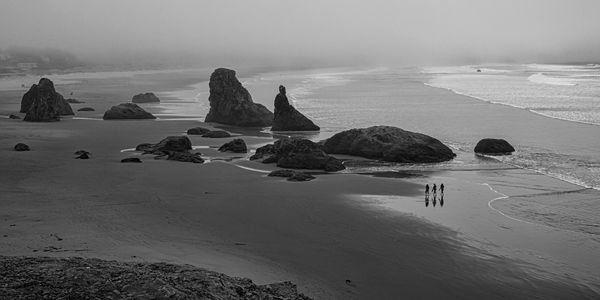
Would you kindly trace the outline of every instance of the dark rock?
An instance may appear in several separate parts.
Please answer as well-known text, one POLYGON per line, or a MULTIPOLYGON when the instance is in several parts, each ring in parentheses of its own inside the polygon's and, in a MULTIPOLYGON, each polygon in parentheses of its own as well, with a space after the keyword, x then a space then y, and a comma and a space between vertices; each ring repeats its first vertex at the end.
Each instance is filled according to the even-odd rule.
POLYGON ((323 146, 325 152, 333 154, 346 154, 387 161, 406 163, 430 163, 447 161, 453 159, 455 155, 452 150, 435 138, 422 134, 403 130, 399 128, 387 126, 373 126, 373 127, 358 129, 352 129, 337 134, 326 140, 323 146))
POLYGON ((143 143, 138 145, 137 145, 135 149, 137 151, 151 152, 155 144, 147 143, 143 143))
POLYGON ((91 107, 85 107, 78 109, 78 111, 95 111, 95 109, 91 107))
POLYGON ((221 146, 218 150, 224 152, 229 151, 227 152, 242 153, 246 153, 247 151, 247 147, 243 139, 235 139, 221 146))
POLYGON ((267 145, 257 148, 255 154, 250 157, 250 160, 254 160, 261 159, 268 155, 270 156, 275 154, 276 149, 274 145, 275 144, 267 144, 267 145))
POLYGON ((285 169, 281 170, 275 170, 268 174, 268 176, 275 177, 287 177, 289 182, 290 181, 307 181, 315 179, 316 178, 312 175, 307 173, 291 170, 285 169))
POLYGON ((21 103, 21 108, 20 112, 27 113, 23 121, 40 122, 46 122, 59 121, 61 115, 74 115, 72 109, 61 94, 57 93, 55 89, 52 81, 46 78, 42 78, 37 85, 35 84, 30 88, 28 92, 23 95, 21 103))
POLYGON ((125 158, 121 160, 121 163, 142 163, 142 162, 139 158, 135 157, 128 157, 130 158, 125 158))
POLYGON ((156 117, 149 113, 144 110, 136 104, 132 103, 123 103, 116 106, 112 106, 109 110, 106 111, 103 117, 104 120, 119 119, 156 119, 156 117))
POLYGON ((190 140, 187 136, 169 136, 158 143, 152 146, 152 152, 170 152, 168 151, 175 152, 184 152, 192 149, 192 144, 190 140))
POLYGON ((11 119, 20 119, 22 118, 18 116, 13 114, 10 114, 9 117, 11 119))
POLYGON ((67 101, 65 102, 75 104, 85 103, 84 101, 76 100, 78 99, 69 98, 65 100, 67 101))
POLYGON ((321 146, 307 139, 295 138, 284 138, 277 141, 273 144, 273 148, 262 147, 257 150, 256 156, 260 151, 260 155, 264 156, 273 152, 270 156, 263 160, 263 163, 267 163, 276 162, 278 167, 297 169, 318 169, 332 171, 338 171, 345 168, 341 161, 327 154, 322 150, 321 146))
POLYGON ((508 155, 512 154, 515 150, 513 146, 509 144, 506 140, 502 139, 495 139, 487 138, 479 141, 474 149, 474 152, 483 154, 492 155, 508 155))
POLYGON ((273 125, 271 129, 273 131, 317 131, 321 129, 309 119, 290 105, 286 95, 286 91, 285 87, 281 85, 279 88, 280 93, 276 97, 274 103, 275 108, 274 115, 273 125))
POLYGON ((132 101, 134 103, 143 103, 160 102, 160 100, 157 96, 150 92, 146 93, 143 93, 133 96, 132 101))
POLYGON ((85 154, 90 155, 91 153, 85 150, 79 150, 75 152, 74 151, 74 155, 81 155, 85 154))
POLYGON ((88 159, 90 158, 89 153, 85 152, 87 153, 83 153, 76 157, 76 159, 88 159))
POLYGON ((235 75, 235 71, 223 68, 219 68, 212 73, 209 84, 210 92, 209 100, 210 104, 210 110, 205 119, 206 122, 214 122, 238 126, 253 126, 258 127, 271 126, 273 122, 273 113, 269 111, 266 107, 258 103, 254 103, 251 96, 238 80, 235 75))
POLYGON ((222 131, 219 130, 215 131, 210 131, 207 133, 202 135, 202 137, 213 138, 226 138, 231 137, 230 133, 226 132, 228 131, 222 131))
POLYGON ((30 147, 27 145, 23 143, 18 143, 14 146, 14 150, 17 151, 30 151, 30 147))
POLYGON ((171 160, 183 162, 202 163, 205 161, 200 157, 201 153, 180 152, 170 151, 168 154, 167 160, 171 160))
POLYGON ((201 127, 195 127, 187 130, 187 134, 190 135, 203 135, 211 131, 211 130, 201 127))

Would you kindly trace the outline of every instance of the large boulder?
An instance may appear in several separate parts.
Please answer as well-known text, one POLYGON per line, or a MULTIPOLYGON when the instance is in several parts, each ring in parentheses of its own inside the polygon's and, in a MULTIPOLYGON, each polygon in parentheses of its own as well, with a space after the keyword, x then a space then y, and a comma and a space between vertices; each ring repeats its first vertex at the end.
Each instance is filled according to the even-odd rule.
POLYGON ((136 95, 132 97, 132 102, 135 103, 145 103, 160 102, 160 100, 157 96, 150 92, 146 93, 141 93, 136 95))
POLYGON ((275 108, 274 115, 273 125, 271 129, 273 131, 316 131, 320 130, 320 127, 316 125, 309 119, 297 110, 290 104, 286 95, 286 89, 282 84, 279 88, 279 93, 276 97, 274 103, 275 108))
POLYGON ((243 139, 235 139, 221 146, 218 150, 222 152, 247 153, 247 148, 246 144, 243 139))
POLYGON ((270 155, 261 162, 266 163, 276 163, 279 167, 295 169, 316 169, 328 171, 337 171, 345 169, 341 161, 327 154, 322 150, 321 146, 307 139, 295 138, 284 138, 277 141, 271 146, 265 146, 257 149, 257 154, 253 155, 253 159, 259 159, 258 154, 265 156, 270 155))
POLYGON ((447 161, 452 159, 456 156, 452 150, 435 138, 422 134, 403 130, 397 127, 385 126, 372 126, 374 127, 347 130, 337 134, 326 140, 323 145, 324 152, 332 154, 345 154, 387 161, 405 163, 433 163, 447 161))
POLYGON ((21 112, 26 114, 24 121, 38 122, 46 122, 59 121, 61 115, 74 115, 72 108, 62 95, 56 92, 52 81, 46 78, 41 78, 38 84, 34 84, 22 97, 20 113, 21 112))
POLYGON ((235 75, 235 71, 223 68, 218 68, 211 75, 209 84, 210 92, 209 100, 210 104, 210 110, 205 119, 206 122, 213 122, 238 126, 259 127, 271 126, 273 123, 273 113, 264 106, 258 103, 254 103, 251 96, 238 80, 235 75))
MULTIPOLYGON (((157 154, 161 153, 178 152, 186 152, 192 149, 192 144, 190 140, 187 136, 168 136, 156 144, 150 145, 152 144, 146 144, 152 146, 147 146, 144 150, 147 152, 149 152, 157 154)), ((140 147, 142 145, 138 145, 136 148, 140 147)))
POLYGON ((231 134, 229 132, 220 130, 216 130, 214 131, 210 131, 202 135, 202 137, 211 138, 226 138, 231 137, 231 134))
POLYGON ((479 141, 474 149, 474 152, 482 154, 493 155, 508 155, 512 154, 515 150, 513 146, 509 144, 506 140, 502 139, 495 139, 487 138, 479 141))
POLYGON ((106 111, 103 117, 104 120, 121 119, 156 119, 156 117, 150 113, 147 112, 136 104, 132 103, 123 103, 116 106, 112 106, 109 110, 106 111))

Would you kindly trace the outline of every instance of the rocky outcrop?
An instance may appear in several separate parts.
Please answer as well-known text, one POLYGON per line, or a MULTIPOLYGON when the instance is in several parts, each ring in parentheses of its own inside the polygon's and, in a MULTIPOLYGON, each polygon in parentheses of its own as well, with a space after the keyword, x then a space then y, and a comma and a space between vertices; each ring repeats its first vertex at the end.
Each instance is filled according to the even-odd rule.
POLYGON ((295 181, 299 182, 304 181, 309 181, 314 179, 316 178, 312 175, 304 172, 301 172, 293 170, 284 169, 282 170, 276 170, 269 173, 268 176, 273 177, 283 177, 287 178, 288 181, 295 181))
POLYGON ((247 153, 247 147, 243 139, 235 139, 221 146, 218 150, 222 152, 246 153, 247 153))
POLYGON ((399 128, 387 126, 373 126, 373 127, 358 129, 352 129, 337 134, 326 140, 323 145, 324 152, 332 154, 345 154, 386 161, 405 163, 433 163, 447 161, 452 159, 456 156, 452 150, 435 138, 422 134, 403 130, 399 128))
POLYGON ((341 160, 335 158, 327 154, 322 150, 321 146, 307 139, 295 138, 284 138, 277 141, 271 146, 267 145, 257 149, 257 153, 251 158, 258 159, 266 157, 262 162, 265 163, 276 163, 279 167, 295 169, 317 169, 332 172, 345 169, 341 160))
POLYGON ((279 88, 279 93, 276 97, 274 103, 275 108, 274 115, 273 125, 271 129, 273 131, 316 131, 320 130, 320 127, 316 125, 309 119, 290 105, 287 97, 285 88, 282 84, 279 88))
POLYGON ((30 151, 30 147, 27 145, 23 143, 18 143, 14 146, 14 150, 17 151, 30 151))
POLYGON ((474 152, 482 154, 491 155, 508 155, 512 154, 515 150, 513 146, 509 144, 506 140, 502 139, 495 139, 487 138, 479 141, 474 149, 474 152))
POLYGON ((11 119, 20 119, 22 118, 18 116, 13 114, 10 114, 9 117, 11 119))
POLYGON ((168 136, 156 144, 146 144, 139 145, 135 149, 143 148, 142 152, 143 151, 155 154, 161 154, 171 152, 186 152, 192 149, 192 144, 187 136, 168 136), (141 146, 145 145, 147 146, 141 146))
POLYGON ((145 103, 160 102, 160 100, 157 96, 150 92, 146 93, 141 93, 136 95, 132 97, 132 102, 135 103, 145 103))
POLYGON ((112 106, 110 109, 105 112, 103 118, 104 120, 125 119, 156 119, 155 116, 147 112, 136 104, 132 103, 123 103, 116 106, 112 106))
POLYGON ((22 97, 20 113, 21 112, 26 114, 24 121, 38 122, 46 122, 59 121, 61 115, 74 115, 72 109, 61 94, 57 93, 55 89, 52 81, 46 78, 41 78, 38 84, 34 84, 22 97))
POLYGON ((202 135, 202 137, 211 138, 226 138, 231 137, 231 135, 230 133, 226 131, 217 130, 215 131, 210 131, 202 135))
POLYGON ((95 109, 91 107, 85 107, 78 109, 78 111, 95 111, 95 109))
POLYGON ((273 113, 264 106, 253 102, 251 95, 249 93, 236 78, 234 70, 219 68, 212 73, 209 84, 210 92, 209 100, 210 104, 210 110, 205 119, 206 122, 213 122, 238 126, 259 127, 271 126, 273 123, 273 113))
POLYGON ((201 127, 195 127, 187 130, 187 134, 190 135, 203 135, 211 131, 211 130, 201 127))
POLYGON ((142 163, 142 162, 139 158, 135 157, 128 157, 130 158, 125 158, 121 160, 121 163, 142 163))
POLYGON ((180 152, 170 151, 169 151, 167 155, 167 160, 179 161, 182 162, 203 163, 204 159, 201 158, 201 153, 180 152))
POLYGON ((231 277, 227 275, 188 265, 178 265, 163 263, 133 262, 122 262, 80 257, 62 258, 38 257, 18 257, 0 256, 0 289, 3 299, 233 299, 263 299, 308 300, 309 298, 299 293, 295 285, 290 282, 258 285, 246 278, 231 277))

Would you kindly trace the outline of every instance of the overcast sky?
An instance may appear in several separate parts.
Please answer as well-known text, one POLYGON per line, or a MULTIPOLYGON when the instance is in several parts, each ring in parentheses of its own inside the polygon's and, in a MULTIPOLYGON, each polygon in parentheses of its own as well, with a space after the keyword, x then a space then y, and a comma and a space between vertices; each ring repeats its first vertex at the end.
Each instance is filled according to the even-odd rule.
POLYGON ((280 60, 308 59, 323 60, 366 60, 383 64, 430 64, 442 62, 525 61, 600 61, 600 0, 365 0, 361 1, 349 0, 170 0, 166 1, 150 0, 51 0, 2 0, 0 11, 0 48, 12 45, 61 48, 86 57, 111 53, 138 53, 143 54, 184 52, 210 56, 222 53, 239 57, 259 57, 280 60))

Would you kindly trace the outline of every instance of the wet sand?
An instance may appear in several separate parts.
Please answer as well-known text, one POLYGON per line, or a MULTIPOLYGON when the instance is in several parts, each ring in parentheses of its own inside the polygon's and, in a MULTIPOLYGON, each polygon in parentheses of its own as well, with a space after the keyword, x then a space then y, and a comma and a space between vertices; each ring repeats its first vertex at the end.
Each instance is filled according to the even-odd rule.
MULTIPOLYGON (((560 243, 568 239, 567 235, 512 221, 488 207, 487 203, 499 195, 480 183, 486 183, 505 194, 516 195, 539 185, 556 186, 550 177, 541 177, 531 185, 518 186, 537 175, 507 170, 436 172, 413 178, 390 178, 351 174, 320 175, 312 182, 296 183, 266 176, 264 172, 275 167, 243 159, 196 164, 159 160, 143 156, 143 164, 121 164, 120 159, 139 154, 120 151, 145 142, 157 142, 166 136, 182 134, 186 129, 205 124, 191 120, 96 121, 67 118, 59 123, 31 123, 0 118, 0 169, 10 171, 1 173, 0 254, 5 255, 82 256, 134 261, 186 263, 237 276, 247 277, 259 283, 289 280, 297 283, 300 291, 318 299, 371 299, 422 298, 471 299, 542 298, 546 299, 593 298, 598 295, 578 278, 560 273, 542 263, 536 265, 520 260, 522 256, 503 249, 514 240, 514 252, 526 251, 531 244, 542 250, 546 243, 560 243), (424 206, 422 194, 423 182, 448 182, 444 207, 424 206), (80 149, 90 150, 92 159, 77 161, 72 153, 80 149), (31 146, 31 152, 14 152, 11 146, 21 141, 31 146), (501 246, 495 247, 481 243, 482 236, 501 246), (500 181, 511 188, 499 189, 500 181)), ((270 141, 268 136, 239 130, 251 149, 270 141)), ((219 146, 232 139, 209 139, 191 136, 194 146, 219 146)), ((240 155, 222 154, 210 148, 199 150, 207 157, 236 157, 240 155)))

